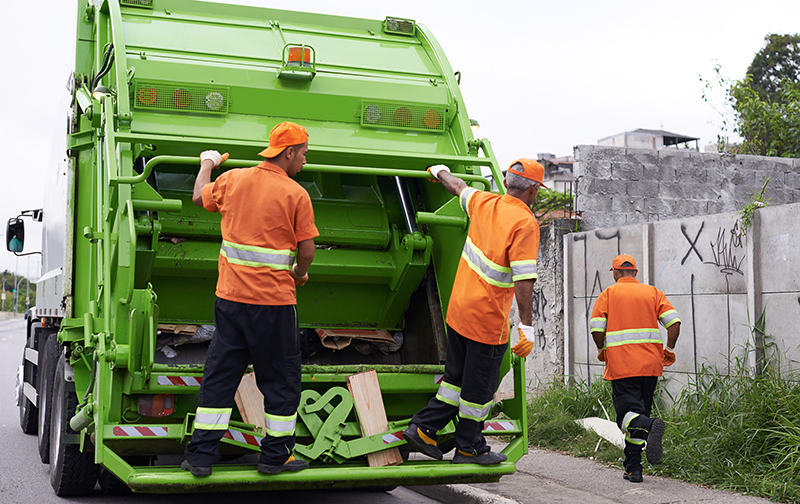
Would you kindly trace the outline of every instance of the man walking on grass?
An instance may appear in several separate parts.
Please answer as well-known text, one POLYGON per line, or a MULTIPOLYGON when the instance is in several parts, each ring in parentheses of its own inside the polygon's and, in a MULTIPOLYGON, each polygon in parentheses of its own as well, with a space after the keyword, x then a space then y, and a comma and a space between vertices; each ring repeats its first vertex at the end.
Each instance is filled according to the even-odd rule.
POLYGON ((680 320, 676 311, 661 291, 652 286, 639 283, 635 277, 637 272, 635 259, 629 255, 618 255, 612 262, 612 270, 616 283, 603 291, 595 302, 590 321, 591 333, 598 349, 598 360, 605 362, 604 379, 612 381, 612 395, 619 428, 625 435, 624 479, 634 482, 643 482, 641 454, 644 447, 648 462, 654 464, 660 461, 662 454, 662 442, 665 426, 663 419, 649 418, 658 377, 662 375, 663 367, 672 365, 675 361, 674 348, 680 332, 680 320), (667 329, 667 344, 664 348, 658 327, 659 322, 667 329))

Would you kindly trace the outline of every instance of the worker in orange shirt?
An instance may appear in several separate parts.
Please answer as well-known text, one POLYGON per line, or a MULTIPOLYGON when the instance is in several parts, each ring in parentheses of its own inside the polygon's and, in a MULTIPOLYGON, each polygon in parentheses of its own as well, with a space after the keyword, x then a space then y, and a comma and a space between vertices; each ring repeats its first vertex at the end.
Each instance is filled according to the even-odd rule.
POLYGON ((308 146, 308 134, 302 126, 284 121, 272 130, 269 137, 269 147, 259 154, 267 159, 253 168, 228 170, 211 182, 211 171, 229 156, 206 150, 201 155, 201 165, 194 187, 193 202, 209 211, 221 213, 222 242, 214 313, 216 330, 208 350, 199 396, 192 439, 186 448, 182 468, 197 476, 209 476, 212 471, 212 464, 219 460, 218 444, 228 428, 236 391, 248 364, 253 363, 258 387, 264 397, 266 435, 262 440, 258 471, 267 475, 308 468, 308 462, 294 459, 295 426, 301 388, 301 360, 298 339, 299 330, 296 306, 296 284, 305 285, 315 250, 314 238, 318 235, 310 198, 306 190, 292 179, 303 167, 308 146))
POLYGON ((635 259, 629 255, 618 255, 613 260, 611 269, 616 283, 603 291, 595 302, 590 321, 590 330, 598 350, 598 360, 605 362, 604 378, 612 382, 612 395, 617 417, 617 424, 625 436, 624 478, 632 482, 643 482, 641 454, 644 445, 648 462, 654 464, 660 461, 662 454, 662 438, 665 428, 664 420, 650 417, 653 399, 658 377, 662 375, 663 367, 672 365, 675 361, 674 348, 680 332, 680 317, 660 289, 636 281, 637 269, 635 259), (667 346, 663 346, 657 323, 667 328, 667 346))
POLYGON ((440 460, 444 457, 437 443, 437 432, 458 416, 455 437, 456 452, 452 463, 498 464, 506 460, 505 454, 492 452, 483 435, 484 423, 490 412, 494 393, 499 383, 500 367, 508 347, 510 331, 509 313, 515 294, 521 321, 518 329, 519 341, 511 350, 523 359, 531 352, 534 336, 532 324, 532 290, 537 277, 537 260, 539 241, 539 226, 530 208, 535 199, 544 174, 544 168, 534 160, 520 159, 511 164, 504 181, 507 193, 502 196, 468 187, 463 181, 451 175, 448 166, 438 165, 428 169, 448 191, 459 197, 462 208, 470 218, 471 224, 456 274, 446 318, 448 339, 444 378, 435 396, 424 409, 414 415, 404 437, 411 449, 440 460))

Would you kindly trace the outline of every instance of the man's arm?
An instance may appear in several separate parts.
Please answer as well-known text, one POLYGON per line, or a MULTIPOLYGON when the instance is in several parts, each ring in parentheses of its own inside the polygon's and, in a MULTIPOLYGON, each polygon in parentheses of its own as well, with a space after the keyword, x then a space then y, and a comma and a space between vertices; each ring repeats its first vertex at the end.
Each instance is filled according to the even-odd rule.
POLYGON ((307 273, 309 267, 313 261, 315 253, 315 243, 313 239, 307 239, 309 240, 299 241, 297 248, 297 254, 295 272, 298 277, 304 277, 307 273))
POLYGON ((465 182, 447 172, 441 172, 439 175, 439 179, 440 179, 444 187, 452 194, 459 197, 461 193, 467 186, 465 182))
POLYGON ((594 331, 591 333, 594 341, 598 350, 600 350, 604 347, 605 343, 605 331, 594 331))
MULTIPOLYGON (((519 280, 514 282, 515 294, 519 311, 521 324, 529 326, 532 325, 532 297, 533 287, 536 279, 527 279, 525 280, 519 280)), ((465 185, 460 179, 455 179, 460 182, 465 185)))
POLYGON ((195 181, 192 201, 196 206, 203 207, 202 196, 202 190, 205 185, 210 183, 211 173, 212 169, 215 167, 213 161, 207 159, 201 162, 201 166, 195 181))
POLYGON ((667 329, 668 338, 667 343, 667 347, 674 349, 680 332, 680 322, 677 322, 669 326, 667 329))
POLYGON ((216 151, 212 150, 210 151, 205 151, 200 154, 201 166, 197 176, 195 182, 192 200, 195 205, 203 208, 202 195, 202 190, 205 185, 210 183, 211 171, 219 166, 223 162, 228 159, 229 154, 225 153, 221 155, 216 151))

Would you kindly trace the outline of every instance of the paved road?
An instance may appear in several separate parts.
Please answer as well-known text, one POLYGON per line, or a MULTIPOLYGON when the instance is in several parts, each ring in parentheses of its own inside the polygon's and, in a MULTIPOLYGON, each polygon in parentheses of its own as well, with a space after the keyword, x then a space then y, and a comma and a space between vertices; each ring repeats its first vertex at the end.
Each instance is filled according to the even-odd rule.
MULTIPOLYGON (((17 369, 21 362, 25 335, 25 321, 19 319, 0 322, 0 503, 9 504, 92 503, 161 504, 217 504, 231 499, 231 494, 198 494, 164 495, 134 494, 122 496, 102 496, 98 485, 93 496, 64 499, 57 497, 53 492, 49 480, 48 465, 42 464, 38 457, 36 436, 25 435, 20 428, 18 408, 14 405, 14 388, 17 369)), ((236 493, 233 498, 241 498, 243 502, 309 502, 317 504, 435 504, 440 501, 428 498, 401 487, 391 492, 355 491, 316 492, 312 491, 236 493)))

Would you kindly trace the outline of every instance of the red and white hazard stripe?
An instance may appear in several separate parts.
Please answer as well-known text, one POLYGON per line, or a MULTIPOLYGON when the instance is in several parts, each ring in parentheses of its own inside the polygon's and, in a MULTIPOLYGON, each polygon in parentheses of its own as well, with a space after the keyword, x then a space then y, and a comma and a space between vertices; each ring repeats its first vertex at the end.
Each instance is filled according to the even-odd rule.
POLYGON ((158 385, 167 386, 192 386, 199 387, 203 377, 182 376, 177 376, 157 375, 157 381, 158 385))
POLYGON ((168 428, 159 427, 124 426, 114 426, 113 431, 113 435, 117 437, 143 437, 164 436, 168 436, 168 428))
POLYGON ((259 437, 255 435, 251 434, 247 434, 236 430, 232 430, 228 429, 225 433, 223 437, 242 443, 248 444, 253 446, 260 447, 260 442, 263 437, 259 437))
POLYGON ((402 430, 397 432, 386 434, 382 436, 383 444, 391 444, 400 441, 404 439, 402 430))
POLYGON ((514 423, 507 421, 501 421, 499 422, 489 422, 485 423, 484 430, 487 431, 505 431, 514 429, 514 423))
POLYGON ((434 380, 436 384, 441 384, 443 381, 444 375, 442 374, 438 374, 434 375, 434 380))

